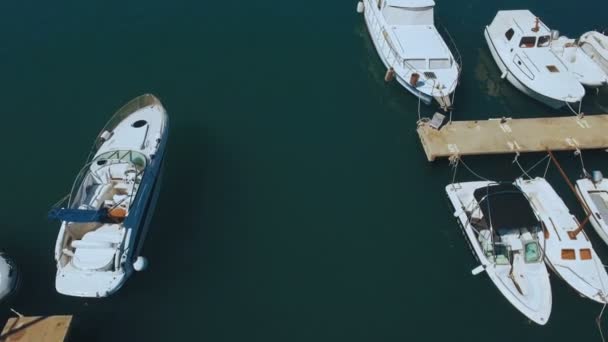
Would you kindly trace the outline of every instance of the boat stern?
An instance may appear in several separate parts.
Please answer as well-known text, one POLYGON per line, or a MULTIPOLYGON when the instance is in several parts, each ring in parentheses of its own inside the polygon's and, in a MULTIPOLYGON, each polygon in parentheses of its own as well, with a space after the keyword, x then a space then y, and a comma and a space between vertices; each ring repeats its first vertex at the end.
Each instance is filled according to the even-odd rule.
POLYGON ((77 297, 96 298, 107 297, 119 290, 127 278, 125 273, 117 272, 86 272, 78 270, 70 266, 67 266, 61 269, 58 269, 55 283, 56 289, 60 294, 77 297))

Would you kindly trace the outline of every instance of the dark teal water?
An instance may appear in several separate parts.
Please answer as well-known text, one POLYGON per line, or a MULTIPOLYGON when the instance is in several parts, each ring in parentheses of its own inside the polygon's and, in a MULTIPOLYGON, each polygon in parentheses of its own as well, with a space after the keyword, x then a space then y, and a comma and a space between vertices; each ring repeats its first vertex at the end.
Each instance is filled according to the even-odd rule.
MULTIPOLYGON (((553 312, 549 324, 543 328, 530 323, 504 300, 485 275, 471 277, 470 270, 477 266, 447 206, 444 190, 452 175, 447 161, 427 163, 415 131, 417 101, 395 84, 385 85, 383 68, 352 1, 287 2, 283 1, 154 1, 115 1, 5 2, 0 5, 0 50, 3 148, 0 247, 18 263, 24 283, 16 297, 2 306, 0 322, 9 316, 9 306, 27 315, 74 314, 76 318, 72 338, 76 341, 516 341, 599 341, 594 320, 602 307, 581 298, 553 275, 553 312), (117 295, 101 301, 62 297, 55 292, 53 249, 59 224, 45 220, 47 209, 67 192, 86 157, 92 140, 112 113, 130 99, 147 91, 158 95, 170 113, 171 123, 169 150, 159 205, 143 253, 152 263, 146 272, 135 275, 117 295)), ((456 119, 481 119, 500 116, 526 117, 558 114, 526 97, 501 80, 483 41, 482 30, 500 7, 491 1, 438 1, 437 19, 449 28, 464 58, 464 73, 456 100, 456 119)), ((528 1, 513 0, 508 8, 530 8, 549 25, 573 37, 606 24, 607 2, 528 1)), ((511 180, 520 174, 510 156, 467 158, 467 163, 485 177, 511 180)), ((586 113, 608 112, 608 91, 586 97, 586 113)), ((547 176, 577 214, 582 212, 554 168, 547 176)), ((606 152, 584 152, 587 168, 608 171, 606 152)), ((571 153, 558 154, 573 179, 581 172, 577 161, 571 153)), ((597 250, 608 263, 608 247, 589 230, 597 250)), ((530 166, 542 155, 522 156, 522 163, 530 166)), ((460 180, 475 179, 463 171, 460 180)), ((423 108, 428 116, 435 108, 423 108)))

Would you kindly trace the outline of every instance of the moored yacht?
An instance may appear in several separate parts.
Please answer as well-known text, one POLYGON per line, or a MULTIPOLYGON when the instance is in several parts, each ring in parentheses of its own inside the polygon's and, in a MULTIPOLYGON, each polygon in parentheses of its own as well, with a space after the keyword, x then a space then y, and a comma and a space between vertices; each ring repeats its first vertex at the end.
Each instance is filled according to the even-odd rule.
POLYGON ((597 63, 592 60, 577 43, 575 39, 570 39, 564 36, 554 39, 552 36, 551 49, 555 54, 567 68, 567 69, 581 84, 587 87, 594 88, 600 87, 604 85, 608 82, 608 76, 597 63))
POLYGON ((529 319, 540 325, 546 324, 550 316, 552 305, 552 296, 548 273, 544 260, 543 249, 545 239, 541 225, 528 200, 518 187, 512 184, 503 184, 483 181, 451 184, 445 188, 449 199, 455 211, 455 215, 475 256, 481 264, 472 274, 477 274, 484 271, 507 300, 529 319))
POLYGON ((0 302, 4 300, 16 290, 18 283, 18 277, 17 270, 13 262, 7 257, 4 254, 0 253, 0 302))
POLYGON ((529 198, 533 208, 543 224, 545 232, 545 252, 547 265, 567 283, 581 295, 600 303, 608 303, 608 275, 603 264, 577 219, 570 213, 564 202, 544 178, 536 178, 528 180, 517 179, 516 184, 529 198))
POLYGON ((144 269, 147 263, 139 254, 142 248, 159 193, 161 179, 160 175, 168 136, 168 120, 167 113, 158 99, 151 95, 143 95, 131 101, 116 113, 106 125, 97 138, 89 159, 75 181, 66 206, 52 209, 48 216, 62 221, 55 247, 55 258, 57 263, 56 288, 60 294, 82 297, 105 297, 117 291, 133 272, 144 269))
POLYGON ((552 31, 533 14, 527 10, 514 10, 510 11, 499 11, 490 25, 486 27, 484 34, 490 51, 502 74, 501 78, 506 78, 510 83, 525 94, 554 108, 560 108, 566 105, 580 104, 585 94, 585 90, 583 86, 551 49, 552 31))
POLYGON ((434 22, 434 8, 435 4, 433 0, 365 0, 359 3, 359 9, 364 12, 366 25, 378 54, 388 70, 386 75, 393 75, 400 84, 423 102, 428 105, 435 99, 443 109, 449 109, 452 105, 452 96, 458 84, 460 67, 449 48, 436 28, 434 22))
POLYGON ((585 53, 603 69, 604 73, 608 74, 608 37, 605 33, 601 33, 596 31, 591 31, 582 35, 579 40, 579 44, 585 53))
POLYGON ((604 179, 600 171, 593 171, 592 176, 579 179, 576 183, 576 189, 580 197, 584 202, 584 208, 589 216, 589 220, 596 231, 606 244, 608 244, 608 180, 604 179))

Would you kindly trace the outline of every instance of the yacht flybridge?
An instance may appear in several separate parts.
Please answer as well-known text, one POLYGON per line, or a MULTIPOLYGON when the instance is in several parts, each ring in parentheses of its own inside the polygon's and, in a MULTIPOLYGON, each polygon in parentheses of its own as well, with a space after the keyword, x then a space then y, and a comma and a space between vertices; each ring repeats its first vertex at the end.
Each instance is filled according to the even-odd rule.
POLYGON ((516 184, 529 198, 533 208, 544 225, 545 233, 545 252, 547 265, 581 295, 600 303, 608 303, 608 275, 601 260, 595 251, 588 237, 582 229, 580 223, 569 211, 564 202, 544 178, 536 178, 529 180, 517 179, 516 184))
POLYGON ((505 78, 518 89, 524 93, 554 108, 560 108, 566 105, 580 104, 585 94, 585 90, 583 86, 551 48, 552 36, 552 31, 533 14, 527 10, 514 10, 512 11, 499 11, 491 24, 486 27, 484 34, 490 51, 502 74, 502 78, 505 78))
POLYGON ((543 325, 547 323, 552 309, 552 298, 548 272, 544 260, 543 250, 545 243, 545 237, 539 221, 532 209, 528 200, 518 187, 512 184, 501 184, 484 181, 449 184, 446 189, 449 199, 455 211, 454 215, 457 219, 474 253, 481 265, 472 272, 476 274, 485 271, 498 289, 510 303, 528 318, 538 324, 543 325))
POLYGON ((55 258, 57 263, 56 288, 58 292, 67 295, 83 297, 104 297, 116 292, 133 272, 145 268, 146 260, 139 256, 154 210, 160 187, 160 175, 168 134, 168 117, 160 101, 152 95, 143 95, 131 101, 115 114, 98 136, 90 157, 73 185, 67 206, 51 210, 48 216, 61 220, 61 226, 55 246, 55 258))
POLYGON ((388 70, 386 75, 390 78, 394 76, 399 83, 423 102, 428 105, 435 99, 443 109, 449 109, 452 105, 452 96, 458 83, 460 67, 449 48, 437 30, 434 24, 434 8, 435 4, 433 0, 365 0, 358 5, 359 10, 364 12, 365 22, 379 56, 388 70))

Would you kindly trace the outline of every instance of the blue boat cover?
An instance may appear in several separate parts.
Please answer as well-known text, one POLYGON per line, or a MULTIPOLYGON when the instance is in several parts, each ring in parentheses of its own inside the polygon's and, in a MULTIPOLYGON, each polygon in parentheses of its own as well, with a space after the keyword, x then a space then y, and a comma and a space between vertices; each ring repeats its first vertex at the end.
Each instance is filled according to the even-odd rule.
POLYGON ((105 222, 107 219, 107 209, 104 208, 99 210, 83 210, 79 209, 57 208, 52 208, 48 214, 48 219, 56 219, 61 221, 74 222, 105 222))

